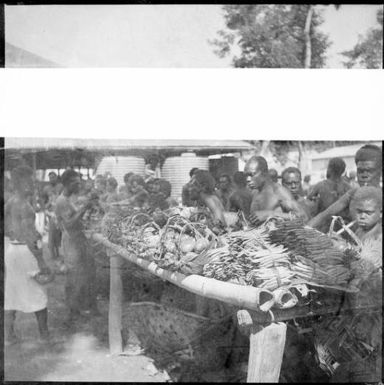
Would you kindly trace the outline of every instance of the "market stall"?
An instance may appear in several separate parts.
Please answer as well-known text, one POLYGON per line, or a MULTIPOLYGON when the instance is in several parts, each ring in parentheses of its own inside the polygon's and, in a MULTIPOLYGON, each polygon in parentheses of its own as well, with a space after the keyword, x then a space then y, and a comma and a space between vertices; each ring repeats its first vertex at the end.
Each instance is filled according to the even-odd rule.
MULTIPOLYGON (((381 291, 377 285, 381 285, 381 270, 377 252, 362 250, 363 245, 348 243, 332 243, 331 238, 293 221, 270 221, 260 228, 235 231, 217 236, 210 231, 207 225, 188 219, 180 213, 169 213, 166 222, 157 216, 157 224, 152 217, 136 213, 126 216, 124 220, 117 216, 108 222, 103 234, 93 231, 88 232, 90 239, 106 248, 110 261, 110 291, 109 338, 111 353, 120 354, 124 348, 121 334, 123 309, 121 276, 119 267, 124 260, 131 262, 154 275, 200 297, 216 300, 231 306, 231 313, 236 314, 239 329, 249 337, 248 382, 278 382, 286 338, 286 321, 320 316, 328 316, 348 314, 379 314, 381 310, 381 291), (367 296, 363 292, 363 286, 368 280, 376 286, 367 296), (114 227, 118 222, 118 232, 114 227), (317 296, 310 298, 316 292, 317 296)), ((325 349, 322 365, 332 373, 336 358, 319 339, 319 348, 325 349)), ((377 350, 377 346, 368 346, 349 339, 348 344, 356 344, 351 349, 365 348, 365 357, 377 350)))

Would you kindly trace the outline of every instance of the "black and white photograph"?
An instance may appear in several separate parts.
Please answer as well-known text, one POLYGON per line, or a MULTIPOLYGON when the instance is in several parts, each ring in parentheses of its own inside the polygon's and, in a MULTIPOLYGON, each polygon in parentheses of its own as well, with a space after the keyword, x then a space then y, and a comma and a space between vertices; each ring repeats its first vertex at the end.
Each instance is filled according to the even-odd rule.
POLYGON ((4 57, 0 77, 0 131, 2 198, 4 364, 2 374, 5 382, 70 382, 325 383, 359 383, 382 384, 382 168, 384 78, 382 69, 383 43, 383 4, 314 4, 196 5, 190 4, 32 5, 21 2, 3 5, 4 57))

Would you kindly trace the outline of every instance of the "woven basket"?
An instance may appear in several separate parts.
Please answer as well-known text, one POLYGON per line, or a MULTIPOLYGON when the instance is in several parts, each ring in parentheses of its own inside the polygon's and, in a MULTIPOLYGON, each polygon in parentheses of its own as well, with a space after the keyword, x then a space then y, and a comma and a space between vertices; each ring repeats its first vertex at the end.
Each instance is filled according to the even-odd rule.
POLYGON ((124 311, 123 320, 128 327, 133 330, 148 353, 161 358, 171 355, 182 360, 186 360, 202 369, 213 369, 223 367, 230 352, 234 329, 231 317, 226 317, 216 321, 174 308, 151 302, 131 303, 124 311))

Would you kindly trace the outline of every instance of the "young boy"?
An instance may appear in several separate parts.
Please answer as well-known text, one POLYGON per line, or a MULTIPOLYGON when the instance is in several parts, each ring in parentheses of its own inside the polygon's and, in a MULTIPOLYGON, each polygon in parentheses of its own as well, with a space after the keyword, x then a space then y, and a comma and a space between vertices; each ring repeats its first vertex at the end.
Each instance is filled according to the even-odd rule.
POLYGON ((368 239, 377 239, 382 237, 382 192, 380 188, 369 186, 364 186, 357 189, 350 203, 350 212, 352 217, 356 222, 356 226, 355 233, 362 242, 368 239))

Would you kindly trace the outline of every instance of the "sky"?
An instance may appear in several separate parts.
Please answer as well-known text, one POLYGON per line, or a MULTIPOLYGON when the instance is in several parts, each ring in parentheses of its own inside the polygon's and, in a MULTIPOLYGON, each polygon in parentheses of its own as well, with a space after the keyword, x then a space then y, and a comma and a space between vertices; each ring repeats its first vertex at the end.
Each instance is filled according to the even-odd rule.
MULTIPOLYGON (((65 67, 191 67, 195 68, 230 67, 231 57, 223 58, 217 57, 208 41, 216 37, 216 32, 225 26, 221 5, 41 5, 37 6, 5 6, 5 41, 65 67)), ((332 6, 323 7, 324 23, 321 28, 330 35, 333 45, 329 48, 327 68, 343 68, 339 52, 351 49, 358 40, 358 36, 374 26, 376 22, 376 13, 381 5, 343 5, 338 11, 332 6)))

